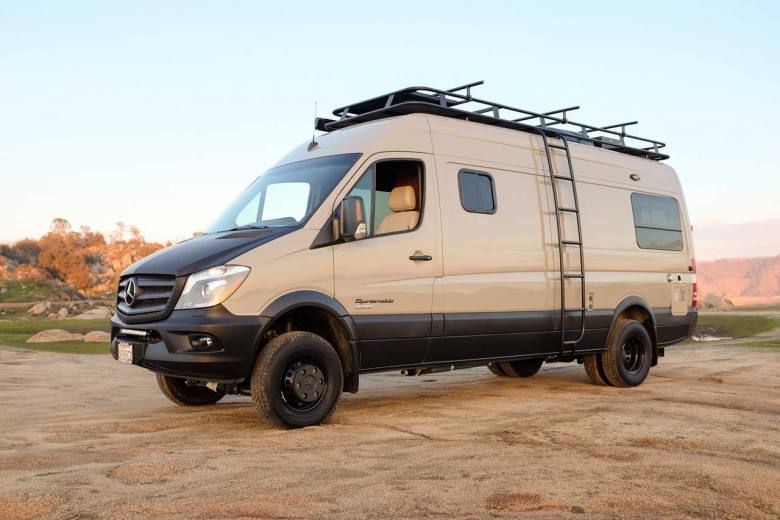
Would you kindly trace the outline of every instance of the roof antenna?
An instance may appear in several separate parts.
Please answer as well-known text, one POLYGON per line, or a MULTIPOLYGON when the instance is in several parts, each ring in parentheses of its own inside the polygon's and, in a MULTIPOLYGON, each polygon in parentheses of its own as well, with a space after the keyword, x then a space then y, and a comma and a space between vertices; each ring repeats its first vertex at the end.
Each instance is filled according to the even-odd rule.
POLYGON ((312 140, 309 144, 308 147, 308 151, 312 151, 314 149, 318 146, 318 144, 315 138, 315 134, 317 122, 317 101, 315 101, 314 106, 314 127, 312 133, 312 140))

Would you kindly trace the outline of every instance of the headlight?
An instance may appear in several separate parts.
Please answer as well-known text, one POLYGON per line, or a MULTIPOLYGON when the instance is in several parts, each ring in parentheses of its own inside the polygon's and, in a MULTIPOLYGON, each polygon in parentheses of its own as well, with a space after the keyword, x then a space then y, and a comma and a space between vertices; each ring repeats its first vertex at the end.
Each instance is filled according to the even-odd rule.
POLYGON ((222 303, 236 291, 249 274, 251 268, 237 265, 227 265, 212 268, 189 275, 182 292, 175 307, 175 310, 210 307, 222 303))

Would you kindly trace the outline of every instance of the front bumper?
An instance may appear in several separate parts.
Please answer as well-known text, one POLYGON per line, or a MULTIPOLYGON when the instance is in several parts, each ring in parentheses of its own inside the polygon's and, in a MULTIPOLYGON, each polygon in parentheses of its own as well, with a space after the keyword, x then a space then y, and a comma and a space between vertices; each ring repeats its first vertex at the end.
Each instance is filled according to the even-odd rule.
POLYGON ((210 308, 173 311, 166 319, 154 322, 129 324, 122 321, 120 315, 112 316, 111 355, 117 360, 119 341, 133 344, 133 363, 148 369, 168 375, 221 382, 238 382, 250 376, 261 334, 269 318, 252 316, 235 316, 220 305, 210 308), (208 349, 193 345, 193 338, 204 335, 213 338, 213 343, 208 349), (146 333, 142 335, 127 333, 130 331, 146 333))

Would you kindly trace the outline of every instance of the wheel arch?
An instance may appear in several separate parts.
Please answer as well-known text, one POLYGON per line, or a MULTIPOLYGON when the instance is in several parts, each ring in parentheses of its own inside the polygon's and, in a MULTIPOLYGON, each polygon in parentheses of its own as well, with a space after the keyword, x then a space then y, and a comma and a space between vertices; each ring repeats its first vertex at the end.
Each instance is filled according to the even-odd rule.
POLYGON ((658 347, 656 329, 656 322, 654 314, 651 308, 644 299, 636 295, 632 295, 622 299, 615 308, 610 328, 610 333, 619 319, 624 318, 632 319, 640 322, 646 329, 651 339, 653 349, 652 360, 652 367, 658 364, 658 347))
POLYGON ((265 344, 278 334, 294 330, 310 332, 324 337, 335 349, 341 360, 344 377, 344 392, 357 392, 359 379, 360 357, 353 323, 345 308, 334 298, 318 291, 302 290, 282 295, 267 306, 260 314, 268 320, 260 335, 260 341, 255 358, 255 362, 265 344))

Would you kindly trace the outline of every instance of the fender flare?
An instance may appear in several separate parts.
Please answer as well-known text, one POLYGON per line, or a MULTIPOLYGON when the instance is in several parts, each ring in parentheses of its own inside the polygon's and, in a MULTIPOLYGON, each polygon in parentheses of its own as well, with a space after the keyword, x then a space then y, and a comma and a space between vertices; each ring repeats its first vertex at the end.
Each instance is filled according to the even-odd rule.
POLYGON ((610 332, 611 332, 618 318, 624 311, 630 307, 638 306, 645 310, 649 316, 652 328, 653 338, 653 346, 654 352, 657 351, 657 340, 656 319, 651 307, 647 303, 645 300, 640 297, 635 295, 631 295, 620 301, 614 310, 612 321, 610 325, 610 332))
POLYGON ((650 317, 653 328, 656 326, 656 322, 654 314, 651 307, 647 303, 645 300, 640 297, 635 295, 631 295, 626 297, 618 303, 619 304, 615 307, 610 329, 612 328, 617 320, 618 316, 624 311, 630 307, 634 306, 638 306, 644 309, 650 317))
POLYGON ((269 323, 282 314, 287 312, 296 308, 307 306, 320 308, 327 311, 336 316, 345 328, 350 340, 356 340, 354 325, 346 309, 334 298, 321 292, 312 290, 301 290, 285 294, 281 296, 266 306, 260 315, 268 319, 269 323))

